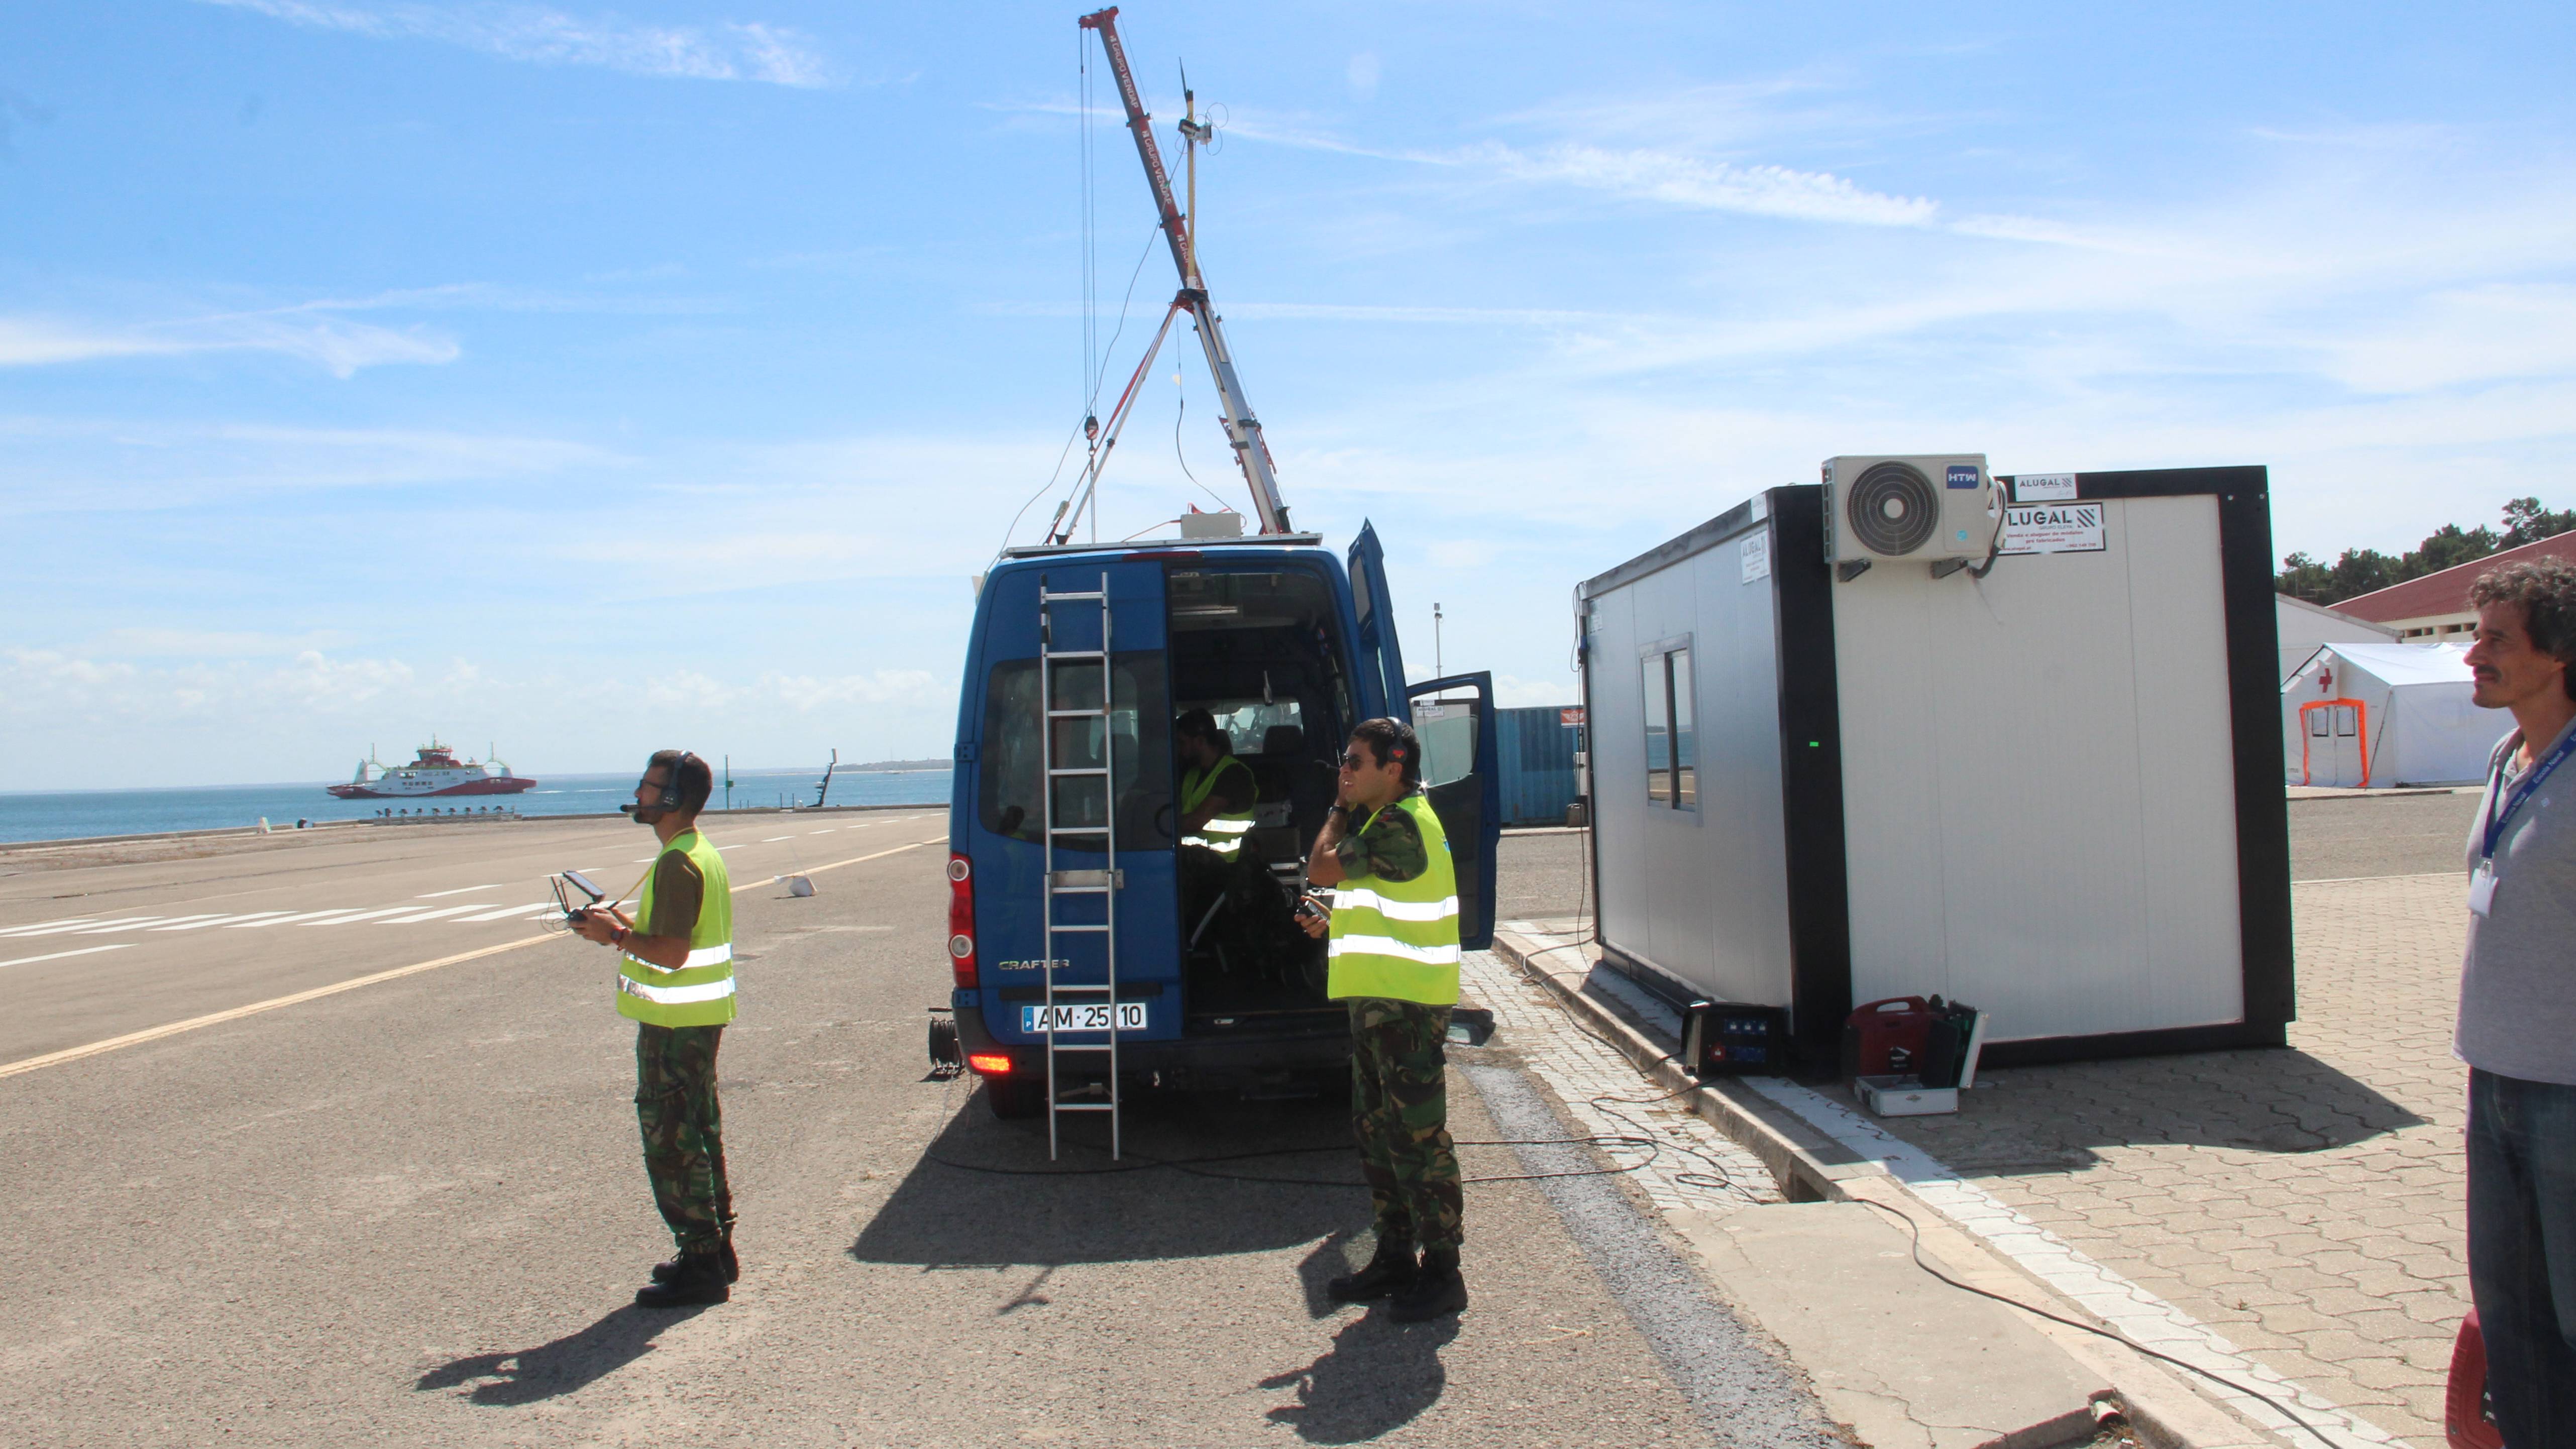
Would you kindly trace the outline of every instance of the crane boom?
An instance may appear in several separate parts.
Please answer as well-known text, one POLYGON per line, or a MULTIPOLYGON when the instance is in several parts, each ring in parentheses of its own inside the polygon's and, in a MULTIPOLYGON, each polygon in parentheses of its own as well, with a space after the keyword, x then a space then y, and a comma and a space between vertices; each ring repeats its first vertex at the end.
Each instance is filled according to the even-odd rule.
POLYGON ((1181 281, 1174 306, 1191 312, 1218 393, 1222 423, 1252 496, 1260 532, 1270 534, 1291 532, 1286 507, 1279 493, 1275 469, 1260 426, 1245 397, 1218 316, 1210 300, 1189 235, 1191 220, 1181 213, 1115 25, 1117 8, 1112 6, 1079 18, 1080 27, 1098 32, 1118 86, 1126 114, 1181 281))

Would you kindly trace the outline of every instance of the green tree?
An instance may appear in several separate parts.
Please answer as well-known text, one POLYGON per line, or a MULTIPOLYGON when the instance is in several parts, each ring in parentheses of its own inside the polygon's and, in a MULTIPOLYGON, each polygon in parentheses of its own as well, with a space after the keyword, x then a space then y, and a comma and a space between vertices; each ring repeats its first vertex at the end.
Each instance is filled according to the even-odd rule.
POLYGON ((2301 551, 2288 556, 2283 561, 2284 568, 2276 577, 2276 592, 2315 603, 2327 601, 2331 582, 2328 568, 2301 551))
POLYGON ((2503 533, 2498 544, 2499 549, 2509 549, 2576 529, 2576 509, 2553 511, 2547 510, 2535 496, 2507 501, 2502 510, 2503 533))
POLYGON ((2418 548, 2400 558, 2397 583, 2486 557, 2497 550, 2497 535, 2485 526, 2469 531, 2451 523, 2426 537, 2418 548))
POLYGON ((2329 570, 2328 597, 2323 602, 2333 603, 2351 599, 2405 581, 2400 572, 2403 561, 2370 549, 2347 549, 2329 570))

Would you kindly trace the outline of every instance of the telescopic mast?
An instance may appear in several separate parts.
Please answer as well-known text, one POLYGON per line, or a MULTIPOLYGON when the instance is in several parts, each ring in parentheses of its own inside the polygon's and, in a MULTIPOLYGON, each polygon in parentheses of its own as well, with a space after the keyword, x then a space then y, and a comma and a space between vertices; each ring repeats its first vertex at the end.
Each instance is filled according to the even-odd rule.
POLYGON ((1223 426, 1248 485, 1261 534, 1291 532, 1286 507, 1280 496, 1275 469, 1259 424, 1246 399, 1198 264, 1189 229, 1193 219, 1182 214, 1115 26, 1116 6, 1080 17, 1079 27, 1098 32, 1118 86, 1128 123, 1157 205, 1159 219, 1182 283, 1171 310, 1191 314, 1218 392, 1223 426))

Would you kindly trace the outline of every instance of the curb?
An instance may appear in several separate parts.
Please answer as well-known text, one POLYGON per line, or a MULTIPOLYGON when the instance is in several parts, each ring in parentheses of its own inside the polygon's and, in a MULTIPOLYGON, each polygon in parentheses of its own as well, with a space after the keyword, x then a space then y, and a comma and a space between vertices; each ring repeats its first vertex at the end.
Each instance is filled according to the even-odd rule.
MULTIPOLYGON (((1655 1083, 1724 1135, 1758 1156, 1781 1184, 1790 1203, 1869 1200, 1897 1210, 1916 1222, 1925 1248, 1960 1271, 1961 1278, 2080 1322, 2101 1326, 2098 1318, 1955 1222, 1878 1163, 1861 1160, 1790 1111, 1729 1078, 1698 1079, 1614 1003, 1591 997, 1566 984, 1567 972, 1539 963, 1546 951, 1513 932, 1496 930, 1492 950, 1575 1012, 1655 1083)), ((2033 1316, 2024 1320, 2112 1389, 2097 1398, 2104 1410, 2115 1407, 2152 1449, 2278 1449, 2284 1441, 2211 1400, 2174 1371, 2134 1350, 2125 1340, 2102 1337, 2033 1316)), ((1578 950, 1556 949, 1586 960, 1578 950)))

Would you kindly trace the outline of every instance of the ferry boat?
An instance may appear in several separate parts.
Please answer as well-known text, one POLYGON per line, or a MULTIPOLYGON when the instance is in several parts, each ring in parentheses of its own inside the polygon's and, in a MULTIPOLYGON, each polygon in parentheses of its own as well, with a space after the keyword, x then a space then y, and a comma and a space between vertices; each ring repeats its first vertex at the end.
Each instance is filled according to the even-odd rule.
POLYGON ((417 750, 415 760, 404 766, 385 766, 371 758, 360 763, 352 782, 325 787, 331 795, 345 799, 392 799, 515 794, 533 788, 539 781, 513 775, 507 765, 495 760, 488 763, 458 759, 453 749, 434 739, 417 750))

